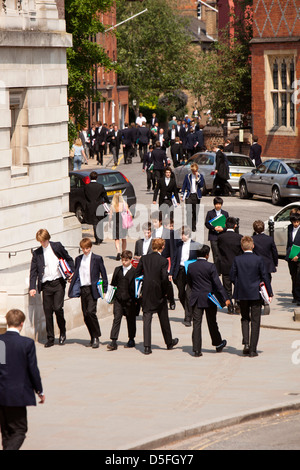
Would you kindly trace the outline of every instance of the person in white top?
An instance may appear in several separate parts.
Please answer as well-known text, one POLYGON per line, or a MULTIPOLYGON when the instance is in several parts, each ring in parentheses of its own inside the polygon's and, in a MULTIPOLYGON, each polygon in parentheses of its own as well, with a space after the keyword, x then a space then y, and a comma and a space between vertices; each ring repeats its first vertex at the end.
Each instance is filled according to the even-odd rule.
MULTIPOLYGON (((53 313, 55 313, 58 326, 60 331, 59 344, 62 345, 66 342, 66 325, 63 308, 67 275, 62 276, 62 272, 59 268, 59 261, 62 260, 68 264, 72 273, 75 268, 73 260, 60 242, 54 242, 50 241, 50 233, 45 229, 39 229, 36 235, 36 240, 42 245, 37 249, 33 253, 30 270, 30 282, 29 293, 30 297, 35 297, 37 291, 42 293, 43 301, 43 305, 46 321, 47 341, 44 347, 49 347, 54 345, 55 338, 54 334, 53 313)), ((72 276, 71 273, 68 280, 71 280, 72 276)))

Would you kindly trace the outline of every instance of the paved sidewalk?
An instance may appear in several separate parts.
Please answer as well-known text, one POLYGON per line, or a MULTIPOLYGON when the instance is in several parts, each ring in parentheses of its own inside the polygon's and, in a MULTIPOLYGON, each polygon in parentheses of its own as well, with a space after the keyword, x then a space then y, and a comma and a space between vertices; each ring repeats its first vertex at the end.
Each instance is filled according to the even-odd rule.
POLYGON ((259 356, 255 358, 242 357, 240 317, 222 312, 218 314, 220 331, 229 344, 219 355, 211 345, 205 319, 203 323, 203 357, 197 358, 192 356, 191 329, 182 324, 183 313, 178 301, 176 311, 169 311, 173 335, 179 338, 179 343, 174 350, 166 351, 156 314, 153 319, 152 332, 153 353, 147 357, 143 354, 142 331, 142 316, 137 317, 137 329, 136 348, 127 350, 123 347, 127 340, 126 325, 123 320, 118 350, 110 352, 107 348, 112 320, 111 316, 101 317, 100 303, 101 347, 97 350, 86 348, 89 338, 84 326, 68 332, 66 345, 45 349, 41 343, 36 345, 39 365, 41 371, 46 397, 46 404, 28 408, 29 430, 23 450, 82 450, 96 449, 114 450, 144 448, 155 448, 176 438, 227 424, 235 423, 247 416, 255 416, 268 410, 300 406, 300 386, 299 382, 300 356, 297 352, 300 348, 300 322, 293 322, 293 308, 290 302, 290 282, 285 261, 280 260, 280 280, 278 273, 273 276, 273 287, 276 294, 270 315, 263 317, 259 343, 259 356))

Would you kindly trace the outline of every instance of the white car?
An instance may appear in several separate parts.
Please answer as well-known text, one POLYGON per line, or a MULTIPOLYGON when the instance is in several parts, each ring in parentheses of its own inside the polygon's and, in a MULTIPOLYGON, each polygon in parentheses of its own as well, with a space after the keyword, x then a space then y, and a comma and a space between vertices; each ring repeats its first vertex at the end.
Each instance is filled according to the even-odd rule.
POLYGON ((287 233, 288 225, 290 225, 290 213, 292 209, 296 208, 300 210, 300 201, 298 201, 287 205, 279 210, 274 216, 270 216, 268 221, 265 221, 265 230, 268 234, 269 226, 269 222, 274 222, 274 239, 279 255, 285 256, 286 252, 287 238, 287 233))

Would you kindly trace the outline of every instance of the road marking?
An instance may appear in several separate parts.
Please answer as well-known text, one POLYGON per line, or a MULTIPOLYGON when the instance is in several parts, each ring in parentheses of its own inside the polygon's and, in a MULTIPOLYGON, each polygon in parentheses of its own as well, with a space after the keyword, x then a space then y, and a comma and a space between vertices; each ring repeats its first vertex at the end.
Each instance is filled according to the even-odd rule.
POLYGON ((116 169, 118 165, 119 165, 123 158, 123 156, 121 156, 120 158, 119 156, 118 164, 113 166, 112 169, 116 169))

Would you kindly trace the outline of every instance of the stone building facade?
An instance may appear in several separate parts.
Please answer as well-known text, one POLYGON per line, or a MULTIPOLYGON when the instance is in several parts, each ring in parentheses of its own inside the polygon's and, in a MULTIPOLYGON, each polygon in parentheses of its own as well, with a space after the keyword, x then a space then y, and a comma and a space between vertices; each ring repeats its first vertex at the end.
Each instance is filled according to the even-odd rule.
POLYGON ((300 9, 299 2, 295 0, 253 0, 253 7, 252 72, 252 97, 253 133, 257 135, 263 148, 263 157, 281 157, 300 158, 300 125, 299 110, 300 46, 300 9))
MULTIPOLYGON (((5 0, 6 9, 0 11, 0 59, 1 63, 0 82, 0 134, 0 216, 1 220, 0 233, 0 323, 8 309, 15 307, 23 310, 27 317, 24 333, 36 339, 43 337, 45 328, 40 295, 30 299, 28 294, 29 280, 29 270, 32 254, 31 250, 39 246, 34 236, 39 228, 46 228, 50 232, 52 240, 60 240, 74 257, 78 252, 78 247, 81 236, 81 227, 74 215, 69 212, 69 196, 68 157, 69 153, 67 92, 68 76, 66 64, 66 49, 72 45, 72 38, 66 31, 63 16, 63 2, 59 1, 59 10, 54 0, 24 0, 20 2, 16 0, 5 0)), ((67 301, 65 310, 69 328, 74 326, 81 317, 81 312, 67 301)))

